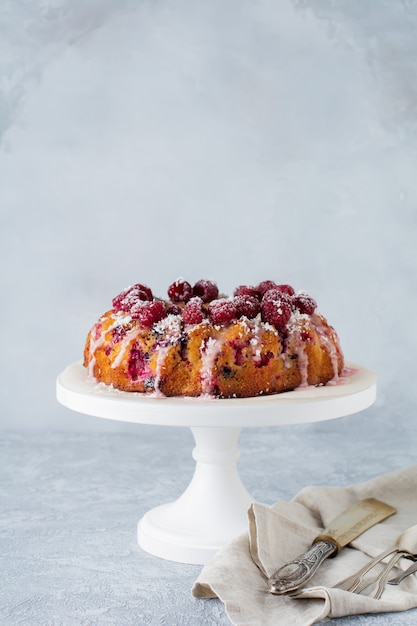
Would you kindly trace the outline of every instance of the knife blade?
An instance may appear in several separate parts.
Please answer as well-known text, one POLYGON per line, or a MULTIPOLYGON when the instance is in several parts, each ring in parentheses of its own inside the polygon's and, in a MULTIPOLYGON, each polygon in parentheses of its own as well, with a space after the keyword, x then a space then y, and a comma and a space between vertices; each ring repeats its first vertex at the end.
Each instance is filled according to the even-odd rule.
POLYGON ((337 517, 314 539, 312 544, 307 551, 277 570, 268 580, 269 589, 270 593, 281 595, 297 590, 308 581, 327 558, 336 556, 344 547, 371 527, 386 519, 397 512, 395 508, 379 500, 372 498, 366 498, 358 501, 337 517))

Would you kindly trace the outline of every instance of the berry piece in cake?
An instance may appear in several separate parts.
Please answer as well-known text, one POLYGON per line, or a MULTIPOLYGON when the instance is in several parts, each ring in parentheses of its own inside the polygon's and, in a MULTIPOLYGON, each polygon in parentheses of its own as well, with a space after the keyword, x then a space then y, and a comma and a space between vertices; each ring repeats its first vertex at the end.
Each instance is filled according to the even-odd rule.
POLYGON ((193 291, 193 295, 199 297, 206 303, 210 302, 218 297, 218 293, 219 293, 217 285, 212 281, 201 279, 194 284, 193 291))
POLYGON ((138 283, 124 290, 113 299, 112 302, 113 307, 116 312, 122 311, 128 313, 129 313, 133 305, 140 301, 150 301, 154 298, 150 288, 142 284, 138 283))
POLYGON ((114 344, 118 343, 118 342, 122 341, 127 332, 127 327, 125 326, 116 326, 112 331, 112 340, 114 344))
POLYGON ((256 368, 261 368, 267 366, 272 358, 274 356, 272 352, 268 351, 268 352, 260 354, 260 356, 259 357, 255 357, 254 362, 256 368))
POLYGON ((182 279, 178 279, 168 287, 168 296, 172 303, 182 302, 187 302, 191 298, 193 294, 193 290, 191 285, 186 281, 182 279))
POLYGON ((209 305, 209 316, 212 322, 216 325, 224 325, 229 323, 233 320, 237 318, 237 314, 236 307, 233 301, 234 300, 222 298, 217 300, 212 301, 209 305))
POLYGON ((250 295, 239 295, 232 298, 236 308, 236 316, 239 318, 243 316, 247 317, 249 319, 253 319, 260 312, 261 307, 258 298, 250 295))
POLYGON ((294 308, 299 309, 300 313, 305 314, 312 315, 317 307, 317 303, 312 297, 305 293, 300 293, 293 296, 292 300, 292 304, 294 308))
POLYGON ((192 298, 187 302, 182 311, 182 318, 185 324, 198 324, 202 322, 205 317, 204 305, 203 300, 197 296, 192 298))
POLYGON ((254 297, 259 298, 260 295, 256 287, 244 285, 239 285, 234 291, 234 296, 250 296, 254 297))
POLYGON ((134 381, 138 380, 138 378, 142 377, 146 370, 146 358, 147 356, 139 346, 135 343, 131 349, 130 352, 128 364, 128 373, 131 379, 134 381))
POLYGON ((256 288, 256 289, 260 295, 260 297, 263 297, 266 292, 277 287, 276 283, 274 281, 266 280, 267 281, 262 281, 256 288))
POLYGON ((262 301, 261 306, 261 314, 262 320, 274 326, 279 332, 284 332, 291 316, 292 310, 291 304, 284 299, 279 299, 272 300, 267 299, 262 301))
POLYGON ((243 365, 245 361, 244 350, 246 346, 246 345, 243 341, 239 340, 235 340, 230 343, 231 348, 233 349, 234 355, 234 363, 239 366, 243 365))
POLYGON ((137 319, 146 328, 150 328, 153 324, 158 322, 166 316, 166 310, 164 302, 158 300, 154 300, 150 302, 144 302, 138 301, 131 309, 130 313, 133 319, 137 319))

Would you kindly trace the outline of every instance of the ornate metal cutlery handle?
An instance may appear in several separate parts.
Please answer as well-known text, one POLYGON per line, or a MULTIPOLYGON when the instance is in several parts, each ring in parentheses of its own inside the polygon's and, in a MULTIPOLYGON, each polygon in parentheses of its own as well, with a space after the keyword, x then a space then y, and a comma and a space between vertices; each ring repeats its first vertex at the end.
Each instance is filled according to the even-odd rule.
POLYGON ((269 579, 269 590, 271 593, 281 595, 298 589, 311 578, 323 561, 337 552, 337 547, 333 542, 321 540, 313 544, 305 553, 279 569, 269 579))

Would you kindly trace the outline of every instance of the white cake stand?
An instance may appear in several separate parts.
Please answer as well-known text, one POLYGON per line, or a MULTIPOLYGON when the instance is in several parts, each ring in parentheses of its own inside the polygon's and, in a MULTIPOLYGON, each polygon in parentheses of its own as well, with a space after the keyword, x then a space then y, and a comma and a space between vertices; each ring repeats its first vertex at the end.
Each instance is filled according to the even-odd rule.
POLYGON ((103 418, 145 424, 190 427, 196 443, 193 453, 196 464, 194 475, 187 489, 176 501, 158 506, 145 514, 138 524, 138 543, 146 551, 159 557, 184 563, 205 564, 216 551, 247 528, 246 510, 253 499, 241 482, 236 464, 239 454, 237 443, 242 427, 276 426, 293 423, 321 421, 353 414, 370 406, 376 398, 376 375, 368 369, 352 364, 347 364, 354 372, 339 384, 320 387, 308 387, 283 394, 243 399, 159 398, 137 393, 122 392, 88 379, 85 368, 79 361, 66 368, 57 378, 57 398, 64 406, 79 412, 103 418))

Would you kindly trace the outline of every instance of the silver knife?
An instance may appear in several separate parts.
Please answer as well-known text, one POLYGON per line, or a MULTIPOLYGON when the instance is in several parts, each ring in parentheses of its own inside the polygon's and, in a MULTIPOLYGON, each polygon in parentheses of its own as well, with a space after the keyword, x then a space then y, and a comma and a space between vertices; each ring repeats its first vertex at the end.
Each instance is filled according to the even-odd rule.
POLYGON ((318 536, 314 540, 311 546, 306 552, 280 568, 268 580, 270 593, 281 595, 297 590, 309 580, 326 558, 335 556, 348 544, 371 527, 396 513, 395 508, 379 500, 368 498, 357 502, 339 516, 318 536))

